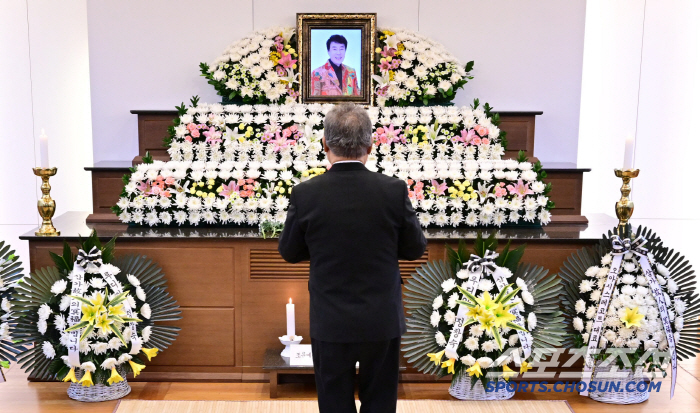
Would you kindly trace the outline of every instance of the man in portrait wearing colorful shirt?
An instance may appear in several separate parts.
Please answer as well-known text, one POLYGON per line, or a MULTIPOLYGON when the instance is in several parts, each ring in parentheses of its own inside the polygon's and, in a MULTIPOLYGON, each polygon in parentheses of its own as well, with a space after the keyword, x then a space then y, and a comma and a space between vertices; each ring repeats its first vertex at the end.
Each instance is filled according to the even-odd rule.
POLYGON ((329 56, 329 60, 322 66, 316 69, 311 72, 311 95, 316 96, 360 96, 356 71, 352 68, 342 63, 345 57, 347 46, 347 41, 344 36, 335 34, 328 39, 326 43, 329 56))

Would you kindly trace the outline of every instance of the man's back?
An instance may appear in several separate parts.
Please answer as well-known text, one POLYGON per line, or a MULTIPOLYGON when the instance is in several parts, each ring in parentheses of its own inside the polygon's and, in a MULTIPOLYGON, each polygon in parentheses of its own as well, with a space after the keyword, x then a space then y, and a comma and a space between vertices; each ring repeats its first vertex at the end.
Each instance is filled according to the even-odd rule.
POLYGON ((311 336, 316 339, 331 342, 355 342, 385 340, 401 336, 405 330, 398 259, 418 259, 423 253, 426 243, 408 199, 406 184, 402 181, 368 171, 361 162, 336 163, 328 173, 294 187, 289 214, 293 214, 291 222, 292 228, 285 228, 280 240, 280 252, 287 261, 296 262, 311 258, 309 285, 311 336))

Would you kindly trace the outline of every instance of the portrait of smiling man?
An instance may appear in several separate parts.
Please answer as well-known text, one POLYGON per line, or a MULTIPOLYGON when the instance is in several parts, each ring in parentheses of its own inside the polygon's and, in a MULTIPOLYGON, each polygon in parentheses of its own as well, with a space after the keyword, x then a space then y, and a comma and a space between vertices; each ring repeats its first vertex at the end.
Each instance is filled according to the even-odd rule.
POLYGON ((348 40, 343 36, 338 34, 334 34, 327 39, 326 46, 329 58, 321 67, 314 69, 311 73, 311 95, 316 96, 360 96, 361 94, 355 69, 344 64, 345 56, 348 49, 348 40))

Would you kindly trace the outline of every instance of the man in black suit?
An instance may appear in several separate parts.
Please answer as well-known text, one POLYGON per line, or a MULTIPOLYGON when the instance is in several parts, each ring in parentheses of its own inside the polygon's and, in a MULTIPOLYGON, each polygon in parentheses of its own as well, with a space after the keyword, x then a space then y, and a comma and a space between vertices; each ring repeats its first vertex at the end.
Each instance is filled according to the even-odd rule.
POLYGON ((365 110, 352 104, 342 104, 330 111, 324 121, 324 150, 332 167, 328 172, 294 187, 290 197, 290 204, 284 229, 279 241, 279 252, 286 261, 294 263, 310 259, 310 333, 320 413, 356 412, 354 398, 354 382, 356 365, 359 361, 359 395, 362 413, 396 412, 401 335, 406 332, 398 259, 415 260, 423 255, 427 243, 409 199, 406 182, 369 171, 364 165, 372 149, 372 124, 365 110))

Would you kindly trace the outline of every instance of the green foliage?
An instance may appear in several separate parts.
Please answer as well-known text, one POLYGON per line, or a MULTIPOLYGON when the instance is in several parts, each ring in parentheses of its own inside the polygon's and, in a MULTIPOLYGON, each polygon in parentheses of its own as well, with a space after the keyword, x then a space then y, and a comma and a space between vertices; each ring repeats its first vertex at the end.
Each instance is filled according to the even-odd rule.
POLYGON ((270 221, 264 221, 259 225, 259 229, 260 233, 264 239, 271 238, 278 238, 282 231, 284 227, 284 223, 280 222, 270 221))
POLYGON ((147 164, 152 164, 153 162, 153 158, 149 151, 147 151, 145 156, 142 157, 142 163, 147 164))

